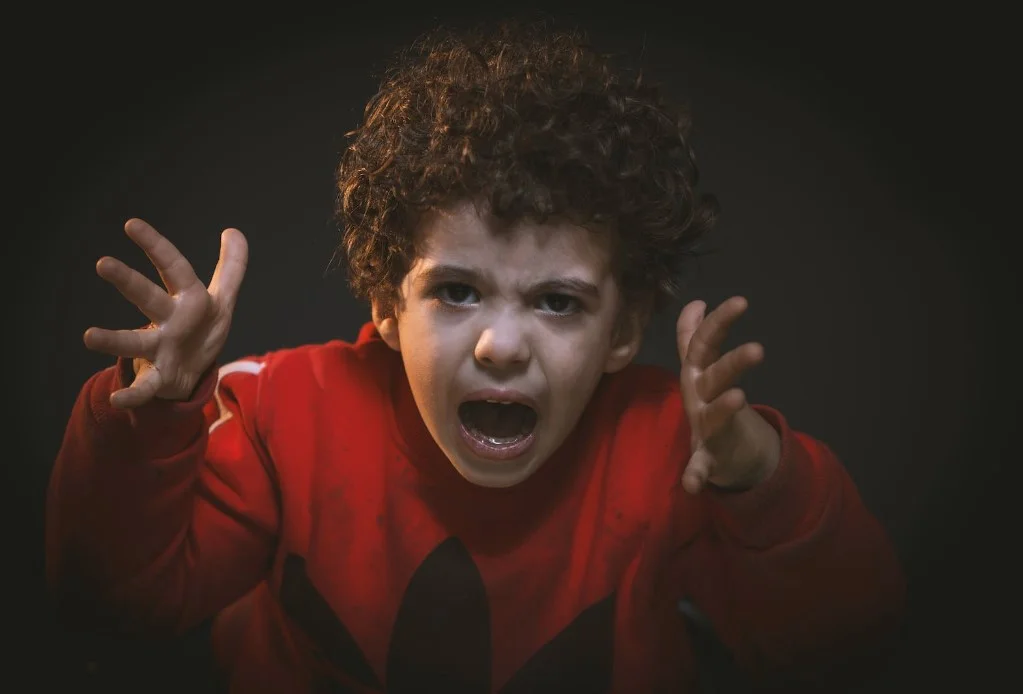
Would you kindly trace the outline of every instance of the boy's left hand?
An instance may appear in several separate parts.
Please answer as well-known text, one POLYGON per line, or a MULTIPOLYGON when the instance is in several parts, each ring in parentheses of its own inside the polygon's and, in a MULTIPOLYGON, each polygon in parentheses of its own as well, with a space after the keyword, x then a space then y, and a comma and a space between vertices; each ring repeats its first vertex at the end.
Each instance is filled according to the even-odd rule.
POLYGON ((704 317, 706 303, 700 300, 689 302, 682 311, 676 325, 681 368, 681 390, 684 406, 692 431, 691 456, 683 473, 682 484, 689 493, 698 493, 707 483, 726 489, 748 489, 768 478, 776 468, 780 457, 781 441, 776 429, 748 405, 743 391, 733 385, 743 373, 763 360, 764 350, 759 343, 745 343, 721 356, 720 350, 729 328, 748 306, 745 298, 735 295, 704 317))

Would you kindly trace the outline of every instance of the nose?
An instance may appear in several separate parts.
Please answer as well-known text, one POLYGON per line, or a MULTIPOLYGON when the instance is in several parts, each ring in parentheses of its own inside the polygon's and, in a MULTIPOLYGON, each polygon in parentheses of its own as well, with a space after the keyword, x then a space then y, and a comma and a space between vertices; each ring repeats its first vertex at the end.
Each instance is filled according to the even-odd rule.
POLYGON ((475 357, 480 363, 494 368, 503 369, 526 363, 531 356, 528 341, 524 332, 516 322, 508 318, 503 318, 493 322, 484 328, 480 335, 475 348, 475 357))

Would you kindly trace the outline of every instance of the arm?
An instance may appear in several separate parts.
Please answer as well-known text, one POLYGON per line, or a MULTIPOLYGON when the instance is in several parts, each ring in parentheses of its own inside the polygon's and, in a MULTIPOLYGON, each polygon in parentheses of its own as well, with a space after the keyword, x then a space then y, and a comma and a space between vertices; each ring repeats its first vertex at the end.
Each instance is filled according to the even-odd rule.
POLYGON ((279 519, 273 471, 260 444, 255 419, 260 361, 240 362, 250 368, 221 369, 222 379, 212 367, 204 374, 192 398, 186 401, 152 400, 135 409, 121 409, 110 405, 110 395, 127 386, 133 375, 131 365, 124 361, 93 376, 84 386, 74 406, 48 488, 46 550, 48 584, 65 618, 110 621, 131 628, 153 628, 182 633, 248 591, 268 573, 279 519))
POLYGON ((758 680, 786 679, 790 688, 797 683, 834 692, 870 667, 869 661, 895 632, 902 614, 905 586, 898 559, 881 525, 866 509, 851 479, 831 451, 823 444, 802 433, 792 431, 779 413, 763 406, 754 409, 776 429, 782 442, 778 467, 766 481, 748 491, 734 492, 706 489, 706 509, 713 523, 693 541, 684 560, 669 564, 670 585, 686 586, 687 595, 706 615, 743 670, 758 680))
POLYGON ((237 598, 267 573, 279 521, 274 474, 261 444, 257 421, 260 366, 215 370, 214 365, 228 334, 234 306, 247 263, 247 243, 239 231, 227 228, 221 236, 221 255, 208 288, 197 278, 191 265, 166 238, 137 218, 126 223, 125 232, 143 249, 163 278, 166 291, 120 261, 107 257, 97 262, 97 272, 153 322, 141 330, 87 329, 84 338, 87 347, 119 358, 117 364, 88 380, 75 404, 51 478, 47 502, 47 578, 64 617, 113 622, 122 626, 184 631, 237 598))
MULTIPOLYGON (((784 418, 771 408, 748 406, 744 393, 733 385, 744 371, 763 360, 763 347, 753 342, 721 354, 721 346, 731 323, 746 309, 746 301, 739 297, 728 300, 703 320, 701 302, 693 302, 683 310, 678 323, 680 355, 683 363, 680 385, 686 418, 679 424, 691 443, 681 485, 695 496, 706 520, 700 532, 678 534, 694 538, 682 562, 680 553, 668 564, 673 575, 666 585, 683 586, 746 671, 762 679, 791 679, 832 692, 867 665, 862 658, 891 635, 900 618, 905 589, 904 580, 894 551, 880 524, 866 509, 851 479, 833 453, 822 443, 789 428, 784 418)), ((675 504, 681 514, 695 506, 691 501, 675 504)))

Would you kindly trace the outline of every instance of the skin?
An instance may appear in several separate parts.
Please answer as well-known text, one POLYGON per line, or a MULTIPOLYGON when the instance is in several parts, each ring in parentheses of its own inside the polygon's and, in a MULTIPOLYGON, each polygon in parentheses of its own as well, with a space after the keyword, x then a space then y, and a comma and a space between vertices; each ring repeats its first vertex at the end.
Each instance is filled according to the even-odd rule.
POLYGON ((744 392, 733 385, 742 374, 763 361, 765 348, 757 342, 745 343, 723 354, 721 350, 729 329, 748 307, 745 297, 737 296, 727 300, 705 317, 706 303, 696 300, 683 307, 676 325, 677 341, 681 363, 680 384, 683 402, 691 428, 691 456, 684 469, 682 482, 687 491, 696 494, 709 483, 717 487, 738 491, 749 489, 767 480, 778 466, 782 445, 778 432, 747 403, 744 392))
POLYGON ((470 482, 484 487, 508 487, 525 481, 557 450, 574 428, 602 374, 619 370, 629 363, 639 349, 641 330, 615 330, 622 302, 609 260, 608 235, 563 222, 539 225, 524 221, 505 230, 471 204, 464 203, 426 215, 418 227, 420 253, 400 287, 400 310, 392 317, 382 317, 378 304, 374 309, 375 322, 386 343, 402 354, 411 389, 427 428, 458 472, 470 482), (534 399, 538 416, 533 447, 514 459, 497 461, 475 455, 459 435, 458 405, 472 392, 485 388, 514 389, 534 399), (442 268, 464 268, 466 272, 450 272, 442 268))
MULTIPOLYGON (((475 205, 464 202, 426 216, 417 229, 420 253, 400 288, 399 310, 387 317, 374 304, 374 320, 386 343, 402 354, 413 394, 427 427, 458 472, 475 485, 506 488, 532 476, 570 434, 602 375, 623 369, 640 348, 645 313, 622 304, 622 296, 609 262, 609 236, 564 222, 539 225, 524 221, 504 230, 475 205), (486 386, 518 389, 537 400, 536 443, 524 454, 512 460, 495 461, 476 456, 460 439, 457 407, 469 392, 486 386), (571 278, 593 286, 592 293, 549 286, 571 278), (473 275, 445 274, 434 280, 438 267, 475 268, 473 275), (624 311, 626 329, 615 330, 624 311)), ((696 300, 683 309, 676 328, 683 367, 680 376, 684 403, 693 430, 692 455, 682 480, 686 490, 696 494, 708 483, 732 489, 746 489, 766 479, 776 467, 781 448, 777 432, 747 404, 743 392, 732 386, 741 374, 763 360, 762 345, 747 343, 721 356, 720 350, 731 324, 746 310, 746 300, 735 296, 704 319, 706 304, 696 300)))
MULTIPOLYGON (((645 313, 624 305, 608 260, 608 237, 567 223, 521 224, 502 230, 472 205, 461 204, 425 217, 418 230, 421 252, 401 285, 398 311, 384 316, 375 303, 372 316, 387 345, 401 353, 422 418, 457 470, 470 481, 483 486, 499 487, 517 484, 534 474, 571 432, 602 374, 618 371, 632 361, 640 346, 645 313), (534 398, 539 416, 534 445, 519 458, 504 461, 482 460, 457 439, 457 403, 472 390, 493 386, 518 390, 534 398), (438 267, 473 267, 473 274, 438 274, 438 267)), ((221 235, 220 259, 207 286, 173 244, 143 220, 130 219, 124 231, 147 255, 162 277, 163 288, 115 258, 103 257, 96 271, 150 319, 150 325, 134 330, 87 329, 83 342, 92 350, 134 360, 135 382, 111 395, 111 404, 123 408, 141 407, 154 398, 186 400, 222 350, 247 266, 248 244, 240 230, 227 228, 221 235)), ((744 297, 732 297, 707 315, 704 301, 692 301, 682 311, 677 322, 681 393, 692 431, 692 457, 681 466, 683 487, 695 495, 708 484, 739 490, 748 489, 766 480, 778 465, 781 444, 777 432, 747 404, 744 393, 733 385, 742 374, 763 360, 763 346, 750 342, 721 354, 729 328, 748 307, 744 297)))
POLYGON ((180 400, 189 398, 201 376, 214 362, 226 341, 233 312, 248 262, 248 243, 240 230, 229 228, 222 232, 219 260, 208 287, 198 278, 192 266, 173 244, 147 223, 139 219, 129 219, 124 226, 125 232, 145 253, 158 271, 166 287, 160 287, 121 261, 108 256, 100 259, 96 266, 97 273, 112 285, 152 322, 144 328, 132 330, 87 329, 83 337, 87 348, 115 356, 133 359, 136 377, 131 386, 111 394, 112 406, 124 408, 139 407, 155 397, 180 400))

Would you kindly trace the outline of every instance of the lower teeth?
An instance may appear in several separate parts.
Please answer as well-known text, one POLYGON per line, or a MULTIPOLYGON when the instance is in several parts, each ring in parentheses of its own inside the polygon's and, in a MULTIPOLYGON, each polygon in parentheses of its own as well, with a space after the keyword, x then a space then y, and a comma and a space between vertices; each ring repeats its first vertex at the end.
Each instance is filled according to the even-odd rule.
POLYGON ((481 441, 494 446, 502 446, 514 443, 524 438, 526 434, 522 433, 505 437, 497 437, 486 434, 470 426, 469 429, 475 438, 481 441))
POLYGON ((503 437, 499 438, 484 435, 480 437, 486 442, 497 446, 510 444, 519 440, 523 437, 520 435, 509 437, 503 437))

